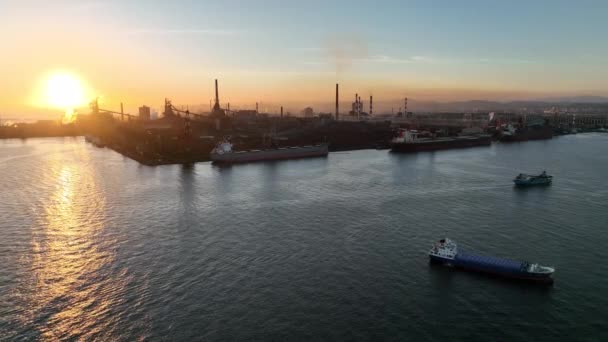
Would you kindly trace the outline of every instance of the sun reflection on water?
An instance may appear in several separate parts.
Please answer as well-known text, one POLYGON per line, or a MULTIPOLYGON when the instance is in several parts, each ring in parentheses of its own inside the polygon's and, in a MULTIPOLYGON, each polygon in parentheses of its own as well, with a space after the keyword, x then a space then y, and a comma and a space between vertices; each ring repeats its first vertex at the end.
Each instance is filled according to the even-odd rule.
POLYGON ((114 259, 113 249, 104 247, 113 241, 104 236, 104 215, 106 203, 105 196, 98 190, 92 170, 81 163, 76 164, 64 163, 60 160, 49 160, 47 177, 53 177, 51 184, 55 184, 55 188, 43 204, 44 212, 40 217, 43 227, 32 235, 34 285, 35 288, 30 299, 32 319, 39 328, 40 337, 45 340, 55 340, 59 338, 86 338, 102 328, 96 326, 98 320, 107 313, 114 297, 111 290, 120 286, 120 282, 110 278, 107 265, 111 264, 114 259))

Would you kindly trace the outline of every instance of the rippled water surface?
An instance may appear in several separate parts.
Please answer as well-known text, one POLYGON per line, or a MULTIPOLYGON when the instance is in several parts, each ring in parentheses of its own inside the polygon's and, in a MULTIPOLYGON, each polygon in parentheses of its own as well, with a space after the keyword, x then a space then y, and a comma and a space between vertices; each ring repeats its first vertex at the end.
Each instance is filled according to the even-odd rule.
POLYGON ((223 168, 205 164, 145 167, 108 149, 97 149, 80 138, 0 140, 0 339, 167 340, 455 340, 608 340, 608 263, 608 135, 585 134, 544 141, 411 155, 398 155, 372 150, 329 154, 329 158, 252 164, 223 168), (431 243, 446 234, 462 246, 485 254, 536 261, 557 267, 553 288, 542 288, 429 266, 426 253, 431 243), (539 172, 544 169, 555 177, 551 187, 521 190, 514 189, 510 180, 519 172, 539 172))

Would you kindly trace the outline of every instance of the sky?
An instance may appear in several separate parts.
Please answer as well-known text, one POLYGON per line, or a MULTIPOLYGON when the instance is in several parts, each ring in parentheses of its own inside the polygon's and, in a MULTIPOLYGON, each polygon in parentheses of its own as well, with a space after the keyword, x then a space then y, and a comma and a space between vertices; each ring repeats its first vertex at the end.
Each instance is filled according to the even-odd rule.
POLYGON ((58 111, 40 98, 45 79, 57 72, 69 73, 79 78, 87 98, 99 97, 103 108, 119 110, 121 101, 129 112, 144 104, 160 109, 166 96, 179 105, 205 109, 213 95, 213 79, 219 79, 221 103, 231 102, 231 108, 253 108, 258 101, 262 110, 273 112, 281 105, 295 112, 308 105, 318 110, 332 110, 335 84, 340 83, 342 102, 358 93, 365 99, 371 94, 380 105, 388 106, 404 97, 421 101, 490 100, 508 100, 580 95, 608 96, 608 45, 605 40, 608 33, 608 1, 465 1, 316 1, 234 1, 230 0, 168 1, 93 1, 18 1, 0 0, 0 38, 3 43, 0 56, 0 116, 52 115, 58 111))

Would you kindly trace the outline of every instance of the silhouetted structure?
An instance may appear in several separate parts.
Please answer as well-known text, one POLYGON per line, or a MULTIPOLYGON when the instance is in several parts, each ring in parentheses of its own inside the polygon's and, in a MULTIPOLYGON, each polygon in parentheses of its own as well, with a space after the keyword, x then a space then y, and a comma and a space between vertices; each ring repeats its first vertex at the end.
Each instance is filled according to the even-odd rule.
POLYGON ((216 117, 221 117, 225 116, 225 111, 220 107, 219 96, 218 81, 219 80, 215 79, 215 103, 212 110, 211 115, 211 116, 216 117))
MULTIPOLYGON (((150 107, 143 105, 145 106, 139 107, 139 119, 143 121, 151 120, 150 119, 150 107)), ((121 113, 122 111, 122 105, 121 107, 121 113)))
POLYGON ((314 116, 314 112, 313 108, 309 107, 306 107, 303 111, 303 113, 304 117, 309 118, 313 117, 314 116))
POLYGON ((335 119, 338 120, 339 120, 339 85, 340 84, 336 83, 336 87, 335 102, 335 119))

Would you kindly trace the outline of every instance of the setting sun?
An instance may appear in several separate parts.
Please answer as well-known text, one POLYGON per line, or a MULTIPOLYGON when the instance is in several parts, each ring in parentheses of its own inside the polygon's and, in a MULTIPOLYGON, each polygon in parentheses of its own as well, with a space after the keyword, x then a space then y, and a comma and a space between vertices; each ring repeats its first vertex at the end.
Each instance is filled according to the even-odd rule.
POLYGON ((46 101, 46 105, 60 109, 71 109, 75 107, 81 106, 86 103, 84 88, 81 81, 75 76, 71 74, 62 72, 60 73, 55 73, 50 75, 46 81, 45 89, 46 101))

